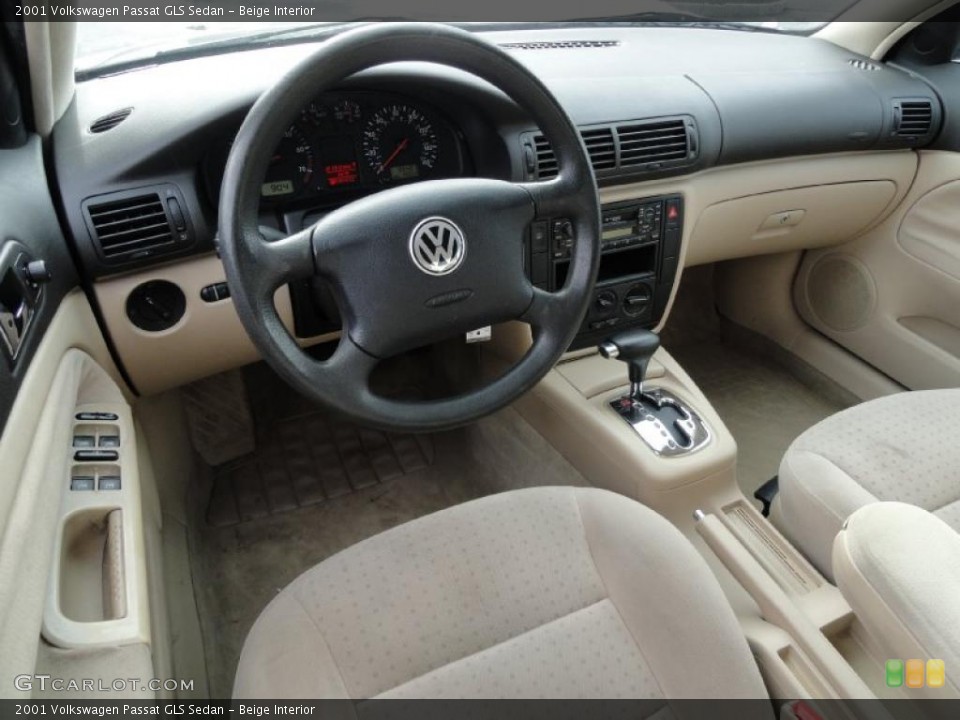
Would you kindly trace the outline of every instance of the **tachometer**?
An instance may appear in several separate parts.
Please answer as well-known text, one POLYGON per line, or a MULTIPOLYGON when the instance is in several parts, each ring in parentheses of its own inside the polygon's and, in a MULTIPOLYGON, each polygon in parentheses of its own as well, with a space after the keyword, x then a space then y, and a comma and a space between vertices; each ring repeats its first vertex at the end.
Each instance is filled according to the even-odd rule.
POLYGON ((367 164, 381 183, 399 182, 419 179, 429 175, 437 163, 439 144, 436 133, 430 121, 418 109, 402 104, 392 104, 379 109, 365 124, 362 136, 362 151, 367 164))
POLYGON ((314 174, 314 152, 312 146, 297 126, 293 125, 285 132, 272 157, 261 190, 261 196, 266 197, 278 197, 295 195, 311 184, 314 174))

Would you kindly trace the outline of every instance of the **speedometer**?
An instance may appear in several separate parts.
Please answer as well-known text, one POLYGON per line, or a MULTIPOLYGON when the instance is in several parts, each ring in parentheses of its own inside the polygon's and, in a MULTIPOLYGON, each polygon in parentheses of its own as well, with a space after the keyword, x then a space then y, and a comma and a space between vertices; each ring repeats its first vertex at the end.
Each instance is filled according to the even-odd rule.
POLYGON ((420 179, 428 175, 435 168, 438 158, 439 144, 436 133, 431 123, 420 110, 405 104, 392 104, 379 109, 365 124, 362 136, 362 151, 367 164, 381 183, 400 182, 420 179))

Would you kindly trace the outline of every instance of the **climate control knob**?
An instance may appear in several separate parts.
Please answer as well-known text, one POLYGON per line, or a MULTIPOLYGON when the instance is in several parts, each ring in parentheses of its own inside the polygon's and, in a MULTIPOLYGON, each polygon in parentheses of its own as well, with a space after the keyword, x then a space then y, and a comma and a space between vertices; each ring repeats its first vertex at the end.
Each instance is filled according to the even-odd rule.
POLYGON ((652 299, 652 293, 650 287, 645 284, 639 284, 634 286, 628 291, 624 297, 623 303, 624 311, 631 316, 638 316, 643 314, 650 308, 652 299))
POLYGON ((617 296, 612 290, 605 290, 598 293, 595 298, 595 305, 597 310, 605 313, 610 311, 616 307, 617 303, 617 296))

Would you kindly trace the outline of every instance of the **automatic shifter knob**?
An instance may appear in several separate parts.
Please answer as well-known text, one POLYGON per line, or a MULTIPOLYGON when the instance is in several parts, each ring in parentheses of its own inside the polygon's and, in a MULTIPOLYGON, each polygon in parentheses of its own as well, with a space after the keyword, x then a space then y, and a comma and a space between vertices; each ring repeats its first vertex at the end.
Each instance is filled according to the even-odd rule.
POLYGON ((630 392, 630 398, 640 401, 643 383, 650 360, 660 345, 660 338, 650 330, 637 329, 621 332, 608 339, 599 345, 599 351, 603 357, 610 359, 618 359, 628 364, 631 387, 630 392))

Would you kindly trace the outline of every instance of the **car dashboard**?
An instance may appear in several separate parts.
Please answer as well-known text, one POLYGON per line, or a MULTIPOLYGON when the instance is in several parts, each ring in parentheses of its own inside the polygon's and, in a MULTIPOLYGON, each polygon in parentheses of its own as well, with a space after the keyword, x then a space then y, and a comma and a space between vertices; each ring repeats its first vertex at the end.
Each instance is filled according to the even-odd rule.
MULTIPOLYGON (((657 328, 665 319, 684 265, 815 246, 844 239, 875 220, 907 189, 919 147, 936 147, 945 115, 938 95, 922 78, 815 38, 709 29, 588 26, 487 32, 483 34, 533 71, 551 89, 581 131, 603 201, 602 255, 593 303, 571 349, 592 345, 614 329, 635 326, 657 328), (852 187, 858 190, 856 206, 847 201, 852 187)), ((123 363, 140 391, 159 391, 257 358, 232 309, 215 245, 220 184, 231 143, 253 103, 284 71, 311 54, 306 43, 193 58, 79 82, 74 103, 55 129, 52 146, 63 216, 123 363), (173 353, 202 360, 174 373, 155 359, 173 353), (232 352, 229 360, 213 354, 211 337, 232 352)), ((378 67, 346 79, 337 89, 305 100, 281 138, 261 185, 261 227, 267 238, 298 231, 340 206, 383 189, 422 181, 469 176, 515 181, 544 180, 559 172, 551 146, 520 105, 475 76, 435 64, 405 62, 378 67)), ((334 338, 339 326, 336 303, 320 281, 304 281, 277 295, 278 312, 299 341, 308 345, 334 338)), ((565 217, 534 222, 523 239, 531 283, 552 292, 562 287, 574 238, 565 217)))

